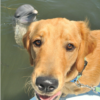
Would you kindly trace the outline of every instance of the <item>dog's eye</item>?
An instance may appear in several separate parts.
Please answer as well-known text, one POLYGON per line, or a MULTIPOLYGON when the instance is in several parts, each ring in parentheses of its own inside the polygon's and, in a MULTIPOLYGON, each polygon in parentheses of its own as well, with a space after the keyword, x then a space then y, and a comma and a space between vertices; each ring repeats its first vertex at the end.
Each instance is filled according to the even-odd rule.
POLYGON ((71 51, 75 49, 73 48, 75 48, 73 44, 70 43, 66 45, 68 46, 66 47, 67 51, 71 51))
POLYGON ((35 46, 40 47, 42 43, 41 40, 35 40, 33 43, 35 46))

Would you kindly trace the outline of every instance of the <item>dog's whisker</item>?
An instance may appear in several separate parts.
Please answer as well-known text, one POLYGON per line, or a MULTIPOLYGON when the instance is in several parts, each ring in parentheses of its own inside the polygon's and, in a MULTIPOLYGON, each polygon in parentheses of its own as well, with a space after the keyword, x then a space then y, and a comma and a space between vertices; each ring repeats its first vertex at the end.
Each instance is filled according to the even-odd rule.
POLYGON ((31 78, 31 76, 23 76, 23 78, 28 77, 26 78, 31 78))
POLYGON ((25 86, 25 93, 29 94, 28 95, 28 96, 33 97, 34 95, 34 90, 32 86, 31 76, 24 76, 29 78, 26 79, 25 86))
POLYGON ((21 69, 28 69, 33 67, 26 67, 24 68, 18 68, 21 69))

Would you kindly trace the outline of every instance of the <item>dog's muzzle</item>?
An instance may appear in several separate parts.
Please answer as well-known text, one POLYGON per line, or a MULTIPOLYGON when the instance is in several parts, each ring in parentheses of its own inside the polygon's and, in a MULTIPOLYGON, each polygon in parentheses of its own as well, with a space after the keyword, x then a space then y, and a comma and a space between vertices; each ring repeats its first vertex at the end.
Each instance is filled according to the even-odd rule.
POLYGON ((50 77, 37 77, 36 81, 36 85, 40 91, 44 92, 45 94, 47 92, 51 92, 55 90, 58 86, 58 80, 50 77))
MULTIPOLYGON (((44 94, 47 94, 53 92, 56 88, 57 90, 58 84, 58 80, 54 78, 50 77, 45 77, 39 76, 41 77, 37 77, 36 82, 36 86, 38 87, 39 91, 40 91, 44 94)), ((38 100, 56 100, 56 98, 62 93, 60 91, 55 94, 51 96, 45 95, 41 95, 37 93, 36 94, 36 98, 37 96, 38 100)))

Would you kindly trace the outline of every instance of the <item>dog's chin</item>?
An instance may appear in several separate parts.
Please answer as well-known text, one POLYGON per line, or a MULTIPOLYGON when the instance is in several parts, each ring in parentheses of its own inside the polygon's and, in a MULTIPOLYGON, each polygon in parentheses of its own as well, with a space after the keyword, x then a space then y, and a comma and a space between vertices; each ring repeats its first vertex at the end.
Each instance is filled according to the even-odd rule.
POLYGON ((60 90, 59 92, 58 92, 55 94, 51 96, 43 95, 39 95, 41 94, 36 93, 36 96, 38 100, 56 100, 61 94, 60 90))

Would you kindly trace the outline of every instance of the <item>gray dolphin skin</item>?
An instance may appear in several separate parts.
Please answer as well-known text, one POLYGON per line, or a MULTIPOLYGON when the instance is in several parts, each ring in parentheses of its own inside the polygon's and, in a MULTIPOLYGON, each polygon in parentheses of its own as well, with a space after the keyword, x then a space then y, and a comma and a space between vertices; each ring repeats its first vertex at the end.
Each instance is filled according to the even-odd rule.
POLYGON ((18 7, 14 15, 13 20, 14 30, 15 36, 15 40, 18 45, 21 46, 23 45, 22 41, 23 35, 27 32, 27 28, 32 22, 36 21, 36 16, 38 13, 38 11, 33 8, 35 7, 33 7, 29 4, 23 4, 25 5, 20 5, 22 6, 18 7))

